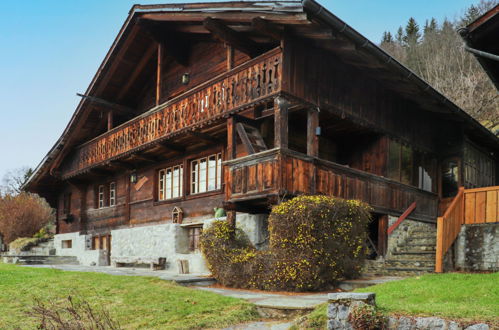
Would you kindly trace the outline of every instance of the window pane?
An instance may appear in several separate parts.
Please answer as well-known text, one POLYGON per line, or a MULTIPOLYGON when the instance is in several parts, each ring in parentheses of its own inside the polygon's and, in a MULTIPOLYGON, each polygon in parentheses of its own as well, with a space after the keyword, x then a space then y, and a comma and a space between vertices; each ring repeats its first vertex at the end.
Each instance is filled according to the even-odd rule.
POLYGON ((206 158, 203 158, 199 160, 199 177, 198 192, 205 192, 206 190, 207 176, 207 162, 206 158))
POLYGON ((192 161, 191 164, 191 193, 194 194, 198 192, 197 185, 198 179, 197 181, 198 175, 198 161, 192 161))
POLYGON ((216 166, 217 162, 216 159, 216 155, 213 155, 208 158, 208 190, 215 190, 216 188, 216 166))
POLYGON ((444 163, 442 167, 442 193, 443 197, 449 197, 453 196, 457 193, 458 189, 458 165, 457 161, 451 160, 444 163))
POLYGON ((158 185, 159 191, 158 198, 159 200, 163 200, 165 199, 164 192, 164 176, 165 172, 166 171, 162 170, 160 171, 159 172, 159 180, 158 185))
POLYGON ((173 190, 172 194, 173 198, 179 197, 179 188, 180 184, 179 180, 180 174, 180 170, 179 166, 175 166, 173 170, 173 190))
POLYGON ((172 172, 171 168, 167 168, 169 169, 166 169, 165 183, 166 183, 165 190, 165 198, 168 199, 172 198, 172 172))
POLYGON ((221 161, 222 163, 221 153, 219 153, 217 157, 217 178, 216 182, 217 186, 217 189, 221 188, 221 172, 222 166, 221 161))

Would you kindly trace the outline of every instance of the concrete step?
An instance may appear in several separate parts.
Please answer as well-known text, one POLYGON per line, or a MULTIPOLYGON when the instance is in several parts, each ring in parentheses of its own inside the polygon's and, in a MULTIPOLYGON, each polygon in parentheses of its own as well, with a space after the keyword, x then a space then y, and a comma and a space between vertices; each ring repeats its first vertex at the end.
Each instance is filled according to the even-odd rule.
POLYGON ((409 251, 402 251, 392 252, 392 254, 389 259, 390 260, 422 260, 431 261, 435 259, 435 252, 433 251, 416 251, 413 250, 409 251))
POLYGON ((413 259, 390 259, 392 260, 387 260, 385 263, 386 266, 392 268, 421 268, 419 267, 428 268, 433 268, 435 265, 435 260, 413 259))
POLYGON ((77 257, 69 256, 57 256, 35 255, 21 255, 17 256, 13 255, 4 256, 4 261, 8 263, 13 263, 23 265, 57 265, 62 264, 75 265, 79 264, 77 257))
POLYGON ((407 241, 407 243, 414 244, 421 244, 432 245, 436 245, 436 237, 423 237, 419 238, 409 237, 407 241))
POLYGON ((418 231, 414 232, 410 232, 408 236, 410 238, 408 239, 415 238, 436 238, 436 231, 418 231))
POLYGON ((423 275, 425 274, 434 272, 434 268, 430 267, 387 267, 386 270, 390 275, 407 276, 423 275))
POLYGON ((431 245, 425 245, 407 244, 401 247, 397 247, 396 250, 397 252, 414 251, 435 251, 436 247, 431 245))

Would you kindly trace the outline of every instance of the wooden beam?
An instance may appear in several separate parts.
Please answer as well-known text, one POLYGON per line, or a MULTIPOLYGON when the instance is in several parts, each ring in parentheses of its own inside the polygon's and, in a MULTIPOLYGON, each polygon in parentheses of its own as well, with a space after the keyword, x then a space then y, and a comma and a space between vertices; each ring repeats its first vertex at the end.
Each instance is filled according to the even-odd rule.
POLYGON ((220 144, 223 142, 218 139, 213 137, 208 134, 200 132, 192 131, 189 132, 190 135, 205 141, 211 144, 220 144))
POLYGON ((319 111, 316 109, 309 109, 307 115, 307 155, 314 157, 319 157, 319 137, 316 133, 316 130, 319 126, 319 111))
POLYGON ((123 87, 118 95, 117 100, 121 101, 128 92, 131 87, 135 82, 138 77, 143 71, 145 67, 157 50, 157 46, 153 43, 144 53, 141 59, 137 64, 133 72, 129 77, 125 86, 123 87))
POLYGON ((158 159, 155 157, 144 154, 134 154, 133 157, 134 158, 140 161, 151 162, 149 163, 154 163, 158 162, 158 159))
POLYGON ((254 17, 251 23, 253 28, 258 32, 262 34, 270 37, 276 40, 281 40, 283 37, 284 32, 283 29, 280 29, 279 26, 264 19, 260 17, 254 17))
POLYGON ((274 105, 274 146, 276 148, 288 149, 288 117, 289 101, 280 96, 275 98, 274 105))
POLYGON ((219 20, 208 17, 203 22, 204 27, 212 33, 214 37, 230 45, 251 57, 255 57, 258 53, 260 46, 259 44, 230 28, 221 21, 219 20))
POLYGON ((255 153, 255 151, 248 136, 242 123, 237 123, 236 126, 237 132, 243 144, 247 151, 250 155, 255 153))
POLYGON ((234 65, 234 50, 232 46, 231 45, 227 45, 227 71, 229 71, 233 69, 234 65))
POLYGON ((136 113, 134 109, 118 104, 109 101, 93 96, 86 95, 78 93, 77 92, 77 96, 79 96, 89 101, 90 102, 102 105, 107 107, 113 110, 118 113, 125 114, 130 114, 134 115, 136 113))
POLYGON ((236 156, 236 145, 237 141, 236 138, 236 134, 235 121, 233 117, 229 117, 227 121, 227 159, 230 160, 235 158, 236 156))
POLYGON ((163 45, 162 43, 158 43, 157 50, 157 60, 156 81, 156 105, 160 104, 161 97, 162 81, 162 69, 163 49, 163 45))
POLYGON ((158 43, 164 46, 163 53, 163 61, 166 57, 170 57, 183 66, 188 66, 189 58, 189 44, 184 40, 187 35, 186 33, 181 33, 172 31, 169 26, 156 22, 150 20, 140 19, 139 24, 144 27, 144 29, 151 38, 158 43))
POLYGON ((107 112, 107 129, 108 131, 112 129, 113 127, 113 112, 112 110, 107 112))
POLYGON ((114 161, 109 162, 109 165, 112 166, 127 170, 131 170, 135 169, 135 166, 131 164, 121 161, 116 160, 114 161))

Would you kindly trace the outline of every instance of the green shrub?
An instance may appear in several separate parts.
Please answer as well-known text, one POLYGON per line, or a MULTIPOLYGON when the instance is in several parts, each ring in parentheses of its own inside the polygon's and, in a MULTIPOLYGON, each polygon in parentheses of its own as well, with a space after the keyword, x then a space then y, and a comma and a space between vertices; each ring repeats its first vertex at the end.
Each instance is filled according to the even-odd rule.
POLYGON ((365 243, 367 233, 366 229, 370 218, 370 207, 356 200, 347 200, 325 196, 299 196, 274 207, 269 218, 270 249, 266 251, 257 251, 250 243, 242 231, 232 228, 228 223, 221 221, 214 222, 213 226, 204 231, 201 240, 201 247, 211 271, 220 283, 227 286, 273 290, 304 291, 319 290, 332 284, 341 277, 356 277, 360 272, 366 250, 365 243))

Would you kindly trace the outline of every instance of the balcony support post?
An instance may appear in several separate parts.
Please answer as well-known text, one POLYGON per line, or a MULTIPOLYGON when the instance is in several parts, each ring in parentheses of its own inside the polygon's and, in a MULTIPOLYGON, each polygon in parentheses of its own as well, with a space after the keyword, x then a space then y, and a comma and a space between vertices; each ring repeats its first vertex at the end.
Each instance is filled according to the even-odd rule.
POLYGON ((161 97, 162 81, 161 82, 162 74, 162 65, 163 49, 163 45, 162 43, 158 43, 157 62, 157 67, 156 88, 156 105, 160 104, 161 97))
POLYGON ((107 129, 108 131, 112 129, 114 127, 113 124, 113 111, 111 110, 107 112, 107 129))
POLYGON ((236 135, 235 118, 230 116, 227 120, 227 160, 235 159, 236 157, 236 135))
POLYGON ((314 157, 319 157, 319 137, 316 130, 319 126, 319 111, 316 109, 309 109, 307 115, 307 155, 314 157))
POLYGON ((274 147, 277 148, 288 149, 288 119, 289 101, 281 96, 277 96, 274 101, 274 147))

